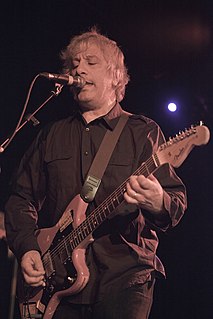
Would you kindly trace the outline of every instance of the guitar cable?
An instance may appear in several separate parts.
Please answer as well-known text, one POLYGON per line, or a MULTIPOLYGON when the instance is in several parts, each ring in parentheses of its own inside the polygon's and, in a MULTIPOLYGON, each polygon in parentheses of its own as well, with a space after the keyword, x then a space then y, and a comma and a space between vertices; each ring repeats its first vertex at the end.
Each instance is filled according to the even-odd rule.
POLYGON ((30 311, 29 300, 30 295, 29 288, 30 287, 25 287, 26 291, 25 298, 25 308, 24 306, 25 311, 24 315, 24 319, 32 319, 30 311))

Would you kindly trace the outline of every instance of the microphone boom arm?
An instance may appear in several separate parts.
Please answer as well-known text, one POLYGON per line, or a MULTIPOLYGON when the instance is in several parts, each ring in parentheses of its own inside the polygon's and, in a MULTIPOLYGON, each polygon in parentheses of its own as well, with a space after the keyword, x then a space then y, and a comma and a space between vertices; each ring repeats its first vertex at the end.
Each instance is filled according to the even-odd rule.
MULTIPOLYGON (((36 109, 33 113, 28 115, 26 120, 21 124, 20 123, 23 117, 29 98, 29 92, 25 103, 24 108, 21 115, 17 125, 14 131, 9 138, 6 139, 0 146, 0 154, 1 152, 2 154, 12 141, 16 134, 30 121, 34 119, 35 119, 35 114, 49 102, 53 97, 57 96, 61 93, 63 86, 62 84, 57 84, 56 82, 55 88, 56 89, 51 91, 51 95, 36 109)), ((34 82, 37 78, 40 75, 37 75, 31 85, 31 89, 34 82)))

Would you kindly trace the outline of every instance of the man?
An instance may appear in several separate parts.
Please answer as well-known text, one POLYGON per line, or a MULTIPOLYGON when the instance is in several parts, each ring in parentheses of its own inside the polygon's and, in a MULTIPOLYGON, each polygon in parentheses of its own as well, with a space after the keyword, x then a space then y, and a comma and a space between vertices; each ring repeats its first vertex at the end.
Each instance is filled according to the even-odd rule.
MULTIPOLYGON (((54 313, 53 319, 107 318, 138 319, 148 318, 152 302, 155 277, 165 272, 156 254, 158 242, 156 231, 165 231, 175 226, 181 218, 186 207, 185 187, 169 165, 164 165, 148 177, 132 173, 153 154, 164 141, 163 135, 158 125, 150 119, 136 115, 130 115, 116 146, 103 177, 95 198, 89 205, 86 216, 97 207, 118 187, 127 179, 124 202, 111 217, 107 219, 93 233, 94 241, 86 249, 86 262, 90 274, 88 284, 79 292, 63 298, 54 313)), ((13 192, 6 205, 6 224, 8 240, 11 248, 19 260, 24 278, 27 284, 36 287, 46 285, 45 271, 41 258, 40 249, 35 234, 36 228, 55 226, 71 199, 80 193, 92 161, 106 132, 115 128, 119 118, 123 112, 119 103, 124 97, 125 87, 129 80, 123 54, 115 42, 102 35, 94 29, 73 38, 61 55, 64 65, 64 73, 82 77, 87 83, 81 88, 71 88, 79 108, 72 116, 51 125, 41 132, 21 162, 13 192)))

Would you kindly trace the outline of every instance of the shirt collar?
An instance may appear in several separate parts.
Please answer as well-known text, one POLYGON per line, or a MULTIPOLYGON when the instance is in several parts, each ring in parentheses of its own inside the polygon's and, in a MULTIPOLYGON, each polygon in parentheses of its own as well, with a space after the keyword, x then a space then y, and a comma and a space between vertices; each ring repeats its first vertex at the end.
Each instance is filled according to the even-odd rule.
POLYGON ((119 103, 115 103, 117 104, 104 116, 103 115, 103 119, 111 130, 113 130, 115 127, 118 121, 118 119, 121 115, 123 112, 123 111, 119 103))
MULTIPOLYGON (((93 121, 95 121, 99 120, 100 121, 104 121, 104 122, 108 127, 109 129, 113 130, 115 127, 121 114, 124 112, 121 107, 119 103, 116 103, 114 107, 105 115, 98 118, 93 121)), ((86 125, 86 123, 80 111, 78 110, 77 109, 76 116, 79 117, 86 125)))

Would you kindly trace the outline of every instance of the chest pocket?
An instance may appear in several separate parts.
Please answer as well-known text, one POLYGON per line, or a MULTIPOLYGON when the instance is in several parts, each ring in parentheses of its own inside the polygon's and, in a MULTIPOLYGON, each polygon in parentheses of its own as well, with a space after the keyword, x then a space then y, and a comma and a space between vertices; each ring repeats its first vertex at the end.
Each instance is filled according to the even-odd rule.
POLYGON ((127 152, 120 152, 116 154, 116 156, 111 155, 113 156, 112 157, 109 162, 109 166, 128 166, 132 165, 132 164, 134 161, 134 156, 132 156, 127 152))
MULTIPOLYGON (((118 142, 113 153, 109 162, 109 168, 111 165, 111 167, 115 166, 116 168, 123 167, 123 168, 129 166, 127 167, 132 167, 134 160, 134 148, 128 138, 124 141, 123 139, 118 141, 118 142)), ((125 173, 124 171, 123 174, 125 173)))
POLYGON ((46 154, 44 159, 48 177, 48 181, 49 187, 53 188, 70 188, 73 182, 73 178, 74 162, 73 156, 71 150, 64 150, 64 151, 56 153, 50 153, 50 152, 46 154))

